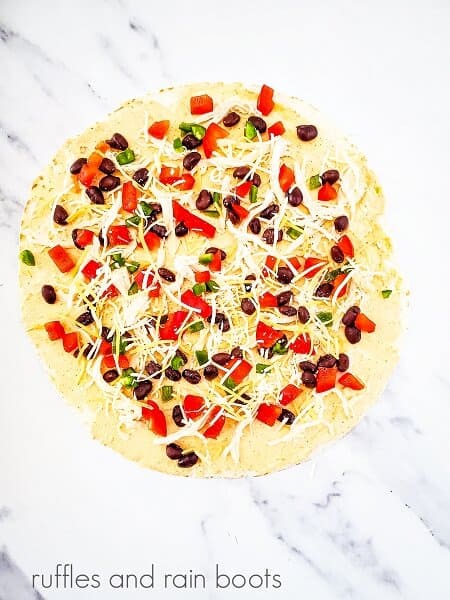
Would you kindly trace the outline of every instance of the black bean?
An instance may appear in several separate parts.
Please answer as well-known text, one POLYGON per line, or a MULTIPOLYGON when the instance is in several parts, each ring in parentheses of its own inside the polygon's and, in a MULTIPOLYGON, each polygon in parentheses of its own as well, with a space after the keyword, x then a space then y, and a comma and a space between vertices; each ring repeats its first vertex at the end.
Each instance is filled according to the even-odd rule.
POLYGON ((184 364, 188 362, 188 358, 186 354, 180 349, 178 348, 175 353, 175 356, 179 358, 183 361, 184 364))
POLYGON ((159 268, 158 269, 158 273, 162 279, 169 282, 173 282, 176 280, 176 276, 173 272, 166 268, 162 267, 161 267, 159 268))
POLYGON ((299 363, 299 365, 303 372, 304 371, 308 371, 309 372, 314 373, 317 371, 317 367, 313 362, 309 361, 303 361, 299 363))
POLYGON ((88 310, 81 314, 77 317, 76 321, 82 325, 87 326, 93 323, 94 319, 90 310, 88 310))
POLYGON ((330 249, 330 254, 334 262, 338 263, 342 263, 344 260, 344 254, 339 246, 335 245, 330 249))
POLYGON ((288 305, 284 305, 279 307, 279 311, 282 315, 290 317, 296 316, 297 314, 297 310, 295 307, 288 305))
POLYGON ((198 458, 197 454, 193 451, 191 451, 182 456, 178 461, 178 466, 182 468, 188 468, 192 467, 198 462, 198 458))
POLYGON ((298 138, 303 141, 310 141, 317 137, 318 133, 317 128, 313 125, 299 125, 296 129, 298 138))
POLYGON ((187 227, 183 221, 181 221, 176 225, 175 230, 175 235, 178 237, 183 237, 187 235, 189 231, 187 227))
POLYGON ((147 168, 140 168, 135 172, 133 176, 133 180, 137 182, 139 185, 143 187, 147 183, 149 176, 149 172, 147 168))
POLYGON ((57 204, 54 209, 53 218, 54 222, 60 225, 67 225, 67 223, 68 213, 64 207, 58 204, 57 204))
POLYGON ((79 245, 77 241, 77 235, 79 230, 76 228, 72 230, 72 239, 75 246, 77 248, 81 250, 84 250, 84 247, 79 245))
POLYGON ((231 127, 235 125, 240 121, 240 117, 236 112, 232 111, 230 111, 222 120, 223 124, 227 127, 231 127))
POLYGON ((273 351, 272 347, 270 348, 259 348, 258 351, 260 355, 268 359, 271 359, 273 356, 273 351))
POLYGON ((157 214, 161 214, 162 212, 162 207, 160 203, 152 202, 150 203, 149 203, 153 213, 157 214))
POLYGON ((248 224, 249 229, 253 234, 258 235, 261 231, 261 223, 260 221, 257 217, 253 217, 248 224))
POLYGON ((232 349, 231 353, 231 357, 234 358, 242 359, 243 357, 243 352, 241 348, 240 347, 236 347, 232 349))
POLYGON ((289 410, 285 408, 283 408, 281 413, 278 418, 278 421, 285 423, 287 425, 292 425, 295 420, 295 416, 294 413, 289 410))
POLYGON ((191 171, 199 162, 201 160, 201 156, 200 153, 196 152, 188 152, 183 159, 183 166, 187 171, 191 171))
POLYGON ((79 174, 83 166, 87 163, 87 159, 83 157, 79 158, 73 162, 70 168, 70 173, 73 174, 79 174))
POLYGON ((110 383, 117 379, 119 375, 118 371, 116 369, 112 369, 107 371, 103 374, 103 378, 105 382, 110 383))
POLYGON ((279 207, 276 203, 271 203, 262 211, 261 211, 259 216, 264 219, 269 220, 273 218, 279 211, 279 207))
POLYGON ((361 339, 361 332, 358 328, 353 325, 347 325, 345 328, 345 335, 347 339, 351 344, 355 344, 359 342, 361 339))
POLYGON ((101 337, 106 340, 110 340, 114 337, 113 336, 111 333, 111 329, 105 326, 102 326, 101 333, 101 337))
POLYGON ((341 232, 347 229, 349 224, 349 220, 347 216, 343 215, 338 217, 334 220, 334 225, 335 229, 337 232, 341 232))
POLYGON ((316 385, 316 378, 314 374, 312 372, 308 371, 303 371, 301 379, 303 384, 307 387, 310 388, 314 388, 316 385))
POLYGON ((172 418, 175 424, 179 427, 183 427, 185 426, 183 413, 180 405, 175 405, 172 410, 172 418))
POLYGON ((176 382, 180 380, 181 378, 181 372, 171 367, 167 367, 165 371, 165 376, 170 380, 176 382))
POLYGON ((151 227, 150 230, 151 231, 156 234, 159 238, 164 239, 168 236, 168 232, 167 228, 163 225, 156 224, 151 227))
POLYGON ((360 308, 357 306, 351 306, 345 313, 342 318, 342 323, 347 326, 348 325, 353 325, 355 321, 356 318, 360 312, 360 308))
POLYGON ((134 394, 137 400, 143 400, 152 390, 152 382, 150 381, 141 381, 134 389, 134 394))
POLYGON ((108 158, 104 157, 106 158, 103 158, 99 166, 99 170, 107 175, 111 175, 116 169, 116 167, 113 161, 108 158))
POLYGON ((340 353, 338 359, 337 363, 337 367, 338 371, 343 372, 347 371, 349 367, 350 363, 350 361, 348 355, 344 353, 340 353))
POLYGON ((101 228, 98 234, 99 245, 103 247, 107 245, 107 240, 104 238, 102 229, 101 228))
POLYGON ((202 189, 199 194, 196 200, 196 208, 199 210, 206 210, 213 202, 212 196, 210 192, 206 189, 202 189))
POLYGON ((185 148, 189 150, 193 150, 194 149, 202 144, 202 140, 200 140, 196 137, 193 134, 189 133, 182 139, 182 144, 185 148))
POLYGON ((238 179, 243 179, 247 176, 250 171, 250 167, 248 166, 241 166, 236 168, 233 172, 233 177, 237 178, 238 179))
POLYGON ((223 352, 219 353, 216 353, 216 354, 212 356, 212 361, 221 366, 225 366, 231 359, 231 355, 228 353, 223 352))
POLYGON ((260 117, 256 116, 249 116, 248 120, 255 128, 259 133, 263 133, 266 131, 267 127, 265 120, 260 117))
POLYGON ((255 173, 252 178, 251 180, 253 185, 254 185, 257 187, 259 187, 261 184, 261 178, 259 174, 255 173))
POLYGON ((190 383, 195 385, 201 382, 201 375, 198 371, 189 369, 184 369, 182 373, 183 378, 190 383))
POLYGON ((227 255, 225 251, 216 247, 210 247, 205 250, 206 255, 207 254, 215 254, 215 253, 220 251, 221 259, 221 261, 224 261, 227 257, 227 255))
POLYGON ((331 169, 322 173, 321 178, 322 184, 328 183, 332 185, 338 181, 340 176, 339 171, 335 169, 331 169))
POLYGON ((41 291, 42 296, 46 303, 50 304, 54 304, 56 301, 56 294, 55 290, 53 286, 47 284, 42 286, 41 291))
MULTIPOLYGON (((225 332, 229 331, 230 327, 230 324, 228 319, 225 315, 224 313, 218 312, 217 312, 215 316, 214 324, 217 324, 222 331, 225 332)), ((211 322, 211 317, 208 317, 206 321, 211 322)))
POLYGON ((333 284, 327 282, 319 285, 315 292, 315 297, 322 298, 328 298, 332 294, 333 290, 334 289, 333 284))
POLYGON ((301 306, 298 310, 298 316, 299 320, 302 324, 306 324, 309 320, 310 318, 310 314, 308 310, 305 306, 301 306))
POLYGON ((334 356, 330 354, 325 354, 327 355, 324 355, 319 358, 317 363, 318 367, 322 367, 331 368, 335 366, 337 362, 336 358, 334 356))
POLYGON ((252 290, 253 286, 252 281, 256 281, 256 277, 254 274, 250 274, 246 276, 246 277, 244 285, 244 288, 246 292, 250 292, 252 290))
POLYGON ((217 377, 219 373, 217 367, 214 365, 207 365, 204 369, 203 373, 204 377, 208 380, 212 380, 216 378, 217 377))
POLYGON ((285 284, 289 284, 292 280, 294 276, 293 272, 287 267, 282 266, 278 268, 277 275, 277 279, 280 283, 285 284))
POLYGON ((183 453, 183 452, 182 448, 178 445, 174 443, 172 443, 166 446, 166 454, 169 459, 174 460, 178 460, 182 457, 183 453))
POLYGON ((236 196, 229 195, 224 198, 222 202, 224 207, 226 208, 230 208, 234 205, 239 205, 240 203, 240 199, 236 196))
POLYGON ((128 143, 126 139, 122 134, 118 133, 114 133, 110 140, 106 140, 106 143, 112 148, 118 150, 124 150, 128 147, 128 143))
POLYGON ((296 207, 300 205, 303 201, 303 195, 300 189, 297 186, 293 188, 287 193, 288 198, 288 202, 291 206, 296 207))
POLYGON ((279 307, 288 304, 291 300, 293 295, 291 291, 287 290, 280 293, 276 296, 277 298, 277 304, 279 307))
MULTIPOLYGON (((269 245, 273 245, 274 243, 275 235, 274 230, 273 228, 269 228, 264 231, 264 232, 262 236, 263 241, 267 244, 269 245)), ((278 230, 278 232, 277 241, 280 242, 283 238, 283 232, 282 230, 278 230)))
POLYGON ((102 191, 96 186, 89 186, 85 191, 86 194, 92 203, 99 205, 100 205, 104 204, 104 197, 102 191))
POLYGON ((99 185, 99 186, 101 190, 106 192, 111 191, 116 188, 120 185, 120 178, 116 176, 110 175, 106 175, 100 180, 99 185))
POLYGON ((233 225, 238 225, 241 221, 241 219, 239 215, 231 208, 227 208, 227 217, 233 225))
POLYGON ((248 315, 252 315, 256 311, 256 307, 254 303, 251 299, 247 298, 245 298, 241 300, 241 309, 244 313, 248 315))
POLYGON ((73 357, 76 358, 79 356, 79 348, 76 348, 74 352, 73 353, 73 357))
POLYGON ((93 346, 91 343, 88 343, 83 351, 83 356, 88 359, 90 359, 94 357, 94 356, 91 355, 91 353, 93 346))

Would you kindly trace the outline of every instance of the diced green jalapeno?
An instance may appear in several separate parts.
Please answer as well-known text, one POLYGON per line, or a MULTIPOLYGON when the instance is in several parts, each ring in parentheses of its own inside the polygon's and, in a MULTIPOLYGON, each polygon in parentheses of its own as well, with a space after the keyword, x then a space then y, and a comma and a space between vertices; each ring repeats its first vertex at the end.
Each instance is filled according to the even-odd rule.
POLYGON ((220 206, 221 204, 221 194, 218 192, 213 192, 212 198, 214 203, 220 206))
POLYGON ((138 284, 135 282, 134 281, 128 290, 128 295, 132 295, 136 294, 139 290, 138 284))
POLYGON ((249 199, 251 203, 256 203, 257 201, 258 187, 254 185, 252 185, 250 189, 249 195, 249 199))
POLYGON ((303 232, 303 231, 304 230, 293 227, 289 227, 287 230, 287 235, 293 240, 295 240, 299 238, 303 232))
POLYGON ((325 276, 324 280, 327 282, 332 282, 338 275, 342 273, 342 270, 339 268, 328 272, 325 276))
POLYGON ((192 124, 191 130, 193 135, 199 140, 202 140, 205 135, 206 131, 206 129, 202 126, 198 124, 192 124))
POLYGON ((190 123, 183 122, 179 124, 179 129, 185 133, 191 133, 192 131, 192 125, 194 124, 190 123))
POLYGON ((220 288, 218 284, 213 280, 209 280, 211 281, 206 282, 206 287, 208 291, 213 292, 217 292, 220 288))
POLYGON ((174 356, 171 361, 171 367, 174 369, 179 370, 185 363, 185 362, 181 356, 174 356))
POLYGON ((120 381, 121 385, 127 388, 133 388, 137 386, 138 384, 136 378, 131 375, 135 372, 132 368, 127 368, 122 371, 122 376, 121 374, 120 381))
POLYGON ((192 289, 194 293, 196 296, 200 296, 206 291, 206 287, 205 283, 196 283, 193 287, 192 289))
POLYGON ((21 251, 20 256, 21 261, 26 265, 29 266, 35 266, 35 259, 33 253, 29 250, 25 250, 21 251))
POLYGON ((161 400, 165 402, 170 400, 173 396, 173 386, 162 386, 161 389, 161 400))
POLYGON ((308 185, 311 190, 321 187, 321 181, 320 174, 316 174, 312 176, 309 179, 308 185))
POLYGON ((206 215, 213 218, 217 218, 221 215, 220 214, 218 211, 214 210, 205 210, 204 213, 206 215))
POLYGON ((135 154, 133 150, 129 148, 127 148, 127 149, 117 154, 116 158, 119 165, 123 165, 128 164, 134 161, 135 159, 135 154))
POLYGON ((112 260, 111 265, 110 264, 112 270, 115 270, 125 265, 125 260, 120 253, 116 253, 110 256, 112 260))
POLYGON ((199 263, 203 265, 207 265, 212 262, 213 258, 213 254, 211 253, 208 253, 200 255, 199 259, 199 263))
POLYGON ((229 388, 227 389, 234 390, 237 386, 237 384, 230 378, 232 377, 228 377, 223 383, 224 387, 229 388))
POLYGON ((205 326, 203 322, 201 321, 196 321, 188 326, 188 330, 192 332, 197 332, 202 330, 205 326))
POLYGON ((181 138, 177 137, 179 138, 175 138, 173 142, 173 148, 178 152, 183 152, 184 150, 184 149, 181 138))
POLYGON ((331 312, 318 312, 317 314, 317 318, 328 327, 332 325, 332 323, 333 317, 331 312))
POLYGON ((282 355, 287 353, 288 351, 287 344, 286 346, 286 341, 281 341, 279 340, 273 345, 272 350, 274 354, 277 354, 282 355))
POLYGON ((141 217, 138 215, 134 215, 130 217, 124 220, 127 226, 132 226, 137 227, 139 224, 141 220, 141 217))
POLYGON ((255 127, 251 122, 247 121, 244 128, 244 135, 246 139, 252 140, 256 137, 257 133, 257 131, 255 127))
POLYGON ((138 269, 140 265, 140 263, 136 261, 127 261, 126 263, 126 267, 129 273, 131 274, 135 273, 138 269))
POLYGON ((256 365, 256 372, 260 374, 264 373, 271 368, 272 365, 268 364, 258 363, 256 365))
POLYGON ((139 205, 144 216, 149 216, 152 214, 153 210, 152 206, 148 203, 144 201, 140 201, 139 205))
POLYGON ((199 350, 195 352, 198 364, 201 366, 207 363, 208 361, 208 352, 205 350, 199 350))

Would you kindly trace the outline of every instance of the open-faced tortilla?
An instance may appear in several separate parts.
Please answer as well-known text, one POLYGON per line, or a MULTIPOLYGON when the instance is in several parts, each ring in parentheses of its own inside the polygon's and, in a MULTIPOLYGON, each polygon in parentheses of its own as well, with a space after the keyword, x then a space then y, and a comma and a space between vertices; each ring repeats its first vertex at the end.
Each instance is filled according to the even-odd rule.
POLYGON ((382 191, 360 152, 315 109, 301 101, 272 93, 270 88, 248 89, 239 84, 197 84, 161 91, 126 103, 103 121, 66 143, 34 183, 22 220, 20 281, 25 325, 61 394, 88 416, 95 438, 143 466, 174 474, 195 476, 263 474, 304 461, 315 448, 349 431, 380 394, 397 359, 396 343, 400 325, 400 280, 390 263, 392 245, 377 221, 383 210, 382 191))

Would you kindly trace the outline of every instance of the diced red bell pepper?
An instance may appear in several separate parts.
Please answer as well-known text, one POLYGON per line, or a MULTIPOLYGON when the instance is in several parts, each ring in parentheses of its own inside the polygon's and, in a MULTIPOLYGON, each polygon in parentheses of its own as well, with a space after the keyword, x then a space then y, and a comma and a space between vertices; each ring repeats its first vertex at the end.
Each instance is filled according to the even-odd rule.
POLYGON ((151 298, 155 298, 160 296, 161 290, 161 286, 159 282, 157 282, 151 287, 153 288, 149 290, 148 295, 151 298))
POLYGON ((159 407, 154 401, 147 401, 148 406, 142 407, 142 419, 149 422, 150 430, 157 435, 162 436, 167 436, 167 425, 165 416, 163 412, 159 407))
POLYGON ((99 348, 98 353, 104 356, 108 355, 112 353, 112 343, 104 339, 102 339, 99 348))
POLYGON ((262 309, 267 308, 274 308, 278 306, 278 302, 276 296, 269 292, 264 292, 259 298, 259 302, 260 306, 262 309))
POLYGON ((170 120, 163 120, 161 121, 156 121, 148 128, 148 132, 151 136, 161 140, 165 137, 169 129, 170 125, 170 120))
POLYGON ((190 110, 192 115, 199 115, 207 113, 213 111, 213 100, 208 94, 202 94, 204 95, 192 96, 190 99, 190 110))
MULTIPOLYGON (((235 191, 236 195, 242 198, 246 197, 248 194, 253 184, 252 181, 246 181, 240 184, 241 185, 236 186, 235 191)), ((236 208, 236 205, 233 205, 233 208, 236 208)))
POLYGON ((337 193, 336 189, 329 183, 327 182, 321 186, 318 192, 318 200, 324 201, 328 201, 333 200, 337 198, 337 193))
POLYGON ((66 352, 70 353, 72 352, 79 347, 79 337, 77 332, 71 332, 69 333, 65 333, 62 339, 63 339, 63 347, 66 352))
POLYGON ((271 255, 267 255, 265 262, 265 266, 262 270, 263 277, 267 277, 269 274, 268 270, 269 270, 273 271, 276 263, 277 258, 271 255))
POLYGON ((279 401, 281 405, 285 406, 293 401, 304 391, 293 384, 288 384, 281 390, 280 395, 280 399, 279 401))
POLYGON ((248 375, 252 369, 252 365, 246 361, 238 358, 234 358, 227 362, 225 366, 227 370, 232 371, 229 376, 232 381, 238 386, 248 375), (237 365, 233 370, 233 368, 237 363, 237 365))
POLYGON ((233 211, 238 215, 240 220, 242 220, 246 218, 248 216, 249 212, 249 211, 242 206, 240 205, 233 205, 232 208, 233 211))
POLYGON ((165 185, 171 185, 180 179, 181 175, 180 168, 176 167, 170 167, 162 165, 158 180, 165 185))
POLYGON ((89 245, 93 243, 94 234, 91 230, 85 229, 76 229, 74 237, 75 237, 75 243, 76 247, 80 248, 84 248, 89 245))
POLYGON ((211 306, 200 297, 195 295, 192 290, 187 290, 181 294, 181 300, 185 305, 189 306, 195 310, 199 314, 204 318, 211 316, 212 310, 211 306))
POLYGON ((268 348, 272 346, 284 335, 283 331, 277 330, 263 322, 260 320, 257 324, 256 333, 256 342, 260 347, 264 348, 268 348))
POLYGON ((289 347, 294 353, 301 354, 309 354, 311 350, 311 339, 308 333, 302 333, 292 342, 289 347))
POLYGON ((60 321, 52 321, 44 324, 44 327, 47 333, 50 340, 53 341, 64 338, 65 333, 64 328, 60 321))
POLYGON ((149 250, 154 251, 152 250, 157 250, 160 246, 161 242, 161 238, 152 231, 149 231, 144 235, 144 239, 147 246, 149 250))
POLYGON ((195 185, 195 181, 194 177, 190 174, 189 173, 185 173, 181 175, 180 176, 178 182, 174 183, 174 187, 181 191, 191 190, 194 186, 195 185))
POLYGON ((370 333, 374 332, 376 328, 376 324, 363 313, 361 311, 357 316, 355 320, 355 326, 362 331, 369 333, 370 333))
POLYGON ((138 285, 140 289, 145 289, 150 288, 152 284, 154 279, 154 273, 143 270, 139 270, 134 276, 134 282, 138 285), (145 286, 144 284, 145 281, 145 286))
POLYGON ((216 232, 215 227, 206 221, 188 211, 187 209, 180 205, 177 200, 172 200, 174 218, 178 221, 183 221, 187 228, 200 234, 208 238, 213 238, 216 232))
POLYGON ((274 106, 273 96, 274 92, 273 88, 263 84, 259 93, 257 101, 257 108, 262 114, 266 116, 273 110, 274 106))
POLYGON ((294 256, 295 257, 288 258, 288 261, 293 267, 295 269, 298 271, 302 271, 304 268, 305 261, 304 260, 294 256))
POLYGON ((95 148, 101 152, 104 153, 110 149, 110 146, 105 142, 107 141, 100 141, 100 142, 96 144, 95 148))
POLYGON ((138 192, 137 188, 133 185, 131 181, 128 181, 123 184, 122 189, 122 208, 124 211, 132 213, 136 210, 138 202, 138 192))
POLYGON ((193 420, 198 419, 206 409, 205 402, 203 398, 199 396, 187 394, 183 401, 183 409, 187 417, 193 420))
POLYGON ((108 241, 111 246, 124 245, 128 245, 132 240, 132 238, 129 229, 126 225, 113 225, 109 227, 108 234, 108 241))
POLYGON ((61 245, 57 245, 52 248, 48 250, 48 254, 55 264, 59 270, 63 273, 70 271, 75 265, 74 261, 72 259, 65 249, 61 245))
MULTIPOLYGON (((114 355, 110 354, 105 356, 102 360, 101 364, 103 368, 108 369, 116 368, 116 361, 114 355)), ((119 368, 124 369, 129 368, 129 361, 126 355, 119 355, 117 360, 119 368)))
POLYGON ((78 176, 78 180, 87 187, 91 185, 94 179, 98 172, 98 167, 95 165, 89 163, 85 163, 82 167, 80 172, 78 176))
MULTIPOLYGON (((211 275, 210 271, 201 271, 195 273, 195 281, 198 283, 205 283, 211 280, 211 275)), ((220 252, 215 254, 219 254, 219 259, 220 257, 220 252)))
POLYGON ((203 139, 203 148, 206 158, 210 158, 215 150, 217 149, 217 142, 219 139, 227 137, 229 134, 228 132, 215 123, 211 123, 208 127, 206 131, 205 135, 203 139))
POLYGON ((220 272, 222 263, 221 259, 221 255, 220 251, 213 253, 213 257, 211 261, 208 266, 211 272, 220 272))
POLYGON ((316 374, 316 391, 320 393, 320 392, 324 392, 334 388, 336 383, 337 369, 336 367, 329 368, 325 367, 319 367, 316 374))
POLYGON ((221 409, 219 406, 215 406, 211 411, 210 417, 208 418, 208 422, 215 421, 203 431, 203 436, 207 438, 213 439, 217 439, 223 428, 225 424, 226 419, 224 415, 217 416, 221 409))
POLYGON ((285 128, 282 122, 278 121, 270 126, 267 130, 269 136, 279 136, 284 134, 285 132, 285 128))
POLYGON ((365 386, 363 382, 359 378, 348 372, 342 375, 338 380, 338 381, 342 386, 347 387, 354 390, 362 390, 365 386))
POLYGON ((311 278, 315 276, 319 272, 323 269, 326 264, 326 260, 318 258, 310 257, 305 258, 304 270, 310 272, 305 273, 304 278, 311 278), (317 268, 311 268, 318 264, 317 268))
POLYGON ((259 407, 255 418, 269 426, 273 426, 282 412, 282 408, 276 404, 263 403, 259 407))
POLYGON ((92 260, 90 260, 81 270, 81 271, 85 277, 89 280, 91 280, 95 278, 97 274, 97 271, 102 267, 102 263, 92 260))
POLYGON ((90 165, 94 166, 98 169, 103 159, 103 157, 98 152, 94 152, 89 155, 87 163, 90 165))
POLYGON ((295 178, 294 171, 290 168, 283 164, 282 164, 279 171, 279 183, 281 188, 283 192, 287 192, 295 182, 295 178))
POLYGON ((168 315, 167 321, 160 325, 159 331, 159 335, 160 339, 165 340, 177 340, 179 332, 186 319, 188 312, 184 310, 180 310, 168 315))
MULTIPOLYGON (((342 274, 337 275, 335 279, 332 281, 333 287, 333 296, 340 285, 341 285, 344 280, 347 276, 345 273, 340 273, 342 274)), ((345 284, 341 289, 338 294, 337 297, 341 297, 345 295, 347 291, 347 285, 349 284, 345 284)))
POLYGON ((116 286, 114 284, 110 284, 105 290, 102 294, 102 298, 112 298, 116 297, 121 294, 120 293, 116 286))
POLYGON ((337 243, 337 245, 341 250, 344 254, 346 256, 350 258, 354 258, 354 248, 352 243, 350 239, 347 235, 343 235, 339 240, 337 243))

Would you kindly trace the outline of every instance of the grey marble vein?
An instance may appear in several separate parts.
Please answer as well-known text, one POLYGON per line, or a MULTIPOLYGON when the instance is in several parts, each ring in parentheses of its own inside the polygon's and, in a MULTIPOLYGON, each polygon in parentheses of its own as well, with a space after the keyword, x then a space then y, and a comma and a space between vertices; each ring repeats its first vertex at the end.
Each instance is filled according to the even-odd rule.
POLYGON ((27 577, 24 573, 14 562, 5 547, 0 552, 0 600, 44 600, 44 598, 38 591, 33 589, 27 577))

